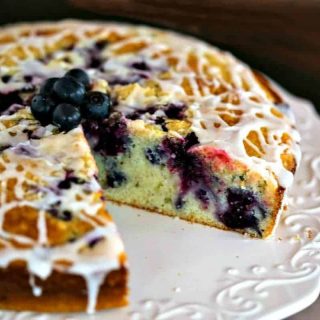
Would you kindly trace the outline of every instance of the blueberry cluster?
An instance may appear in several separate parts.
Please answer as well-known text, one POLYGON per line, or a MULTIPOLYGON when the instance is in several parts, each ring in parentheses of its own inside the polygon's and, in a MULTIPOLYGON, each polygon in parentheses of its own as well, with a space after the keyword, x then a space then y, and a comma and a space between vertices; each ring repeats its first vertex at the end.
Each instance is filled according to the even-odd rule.
POLYGON ((71 69, 61 78, 48 78, 41 87, 39 94, 34 96, 31 103, 31 111, 35 118, 43 125, 51 123, 57 126, 62 131, 68 131, 78 126, 83 118, 99 120, 107 117, 111 105, 111 101, 109 96, 103 93, 96 91, 89 91, 90 87, 90 79, 86 72, 81 69, 71 69))

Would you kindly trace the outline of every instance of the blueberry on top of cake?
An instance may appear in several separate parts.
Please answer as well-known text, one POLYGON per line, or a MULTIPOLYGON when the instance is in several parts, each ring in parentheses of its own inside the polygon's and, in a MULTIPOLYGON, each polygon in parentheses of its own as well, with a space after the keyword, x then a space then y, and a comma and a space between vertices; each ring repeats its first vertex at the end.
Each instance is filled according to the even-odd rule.
MULTIPOLYGON (((290 185, 300 157, 299 138, 290 109, 279 93, 266 79, 230 54, 193 38, 166 31, 140 26, 66 21, 61 23, 24 25, 8 27, 0 30, 0 110, 4 124, 22 116, 28 119, 19 121, 20 130, 10 135, 4 127, 0 132, 2 157, 14 154, 13 163, 38 159, 40 164, 47 156, 54 161, 63 152, 68 151, 68 138, 86 147, 85 155, 98 167, 90 177, 99 191, 99 184, 108 199, 191 221, 264 238, 271 234, 281 212, 286 191, 290 185), (51 152, 39 146, 49 140, 51 152), (61 150, 61 143, 67 149, 61 150)), ((59 193, 61 198, 76 189, 87 189, 89 178, 73 174, 85 166, 85 162, 77 167, 76 154, 73 154, 57 191, 50 180, 50 193, 59 193)), ((63 222, 69 227, 76 208, 64 208, 64 202, 60 200, 51 208, 39 208, 41 214, 63 222)), ((41 204, 52 204, 41 189, 41 204)), ((90 201, 81 195, 81 200, 90 211, 90 201)), ((3 216, 7 208, 3 204, 0 209, 3 216)), ((18 201, 22 203, 25 196, 21 194, 18 201)), ((7 175, 5 167, 2 176, 7 175)))

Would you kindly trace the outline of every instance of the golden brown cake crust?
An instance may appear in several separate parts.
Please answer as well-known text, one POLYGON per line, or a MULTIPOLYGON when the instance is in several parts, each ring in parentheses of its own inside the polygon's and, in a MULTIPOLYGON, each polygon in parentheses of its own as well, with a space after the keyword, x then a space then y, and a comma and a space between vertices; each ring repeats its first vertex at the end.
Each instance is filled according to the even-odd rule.
MULTIPOLYGON (((36 284, 42 288, 42 295, 38 297, 34 295, 30 289, 29 281, 30 277, 23 263, 16 263, 5 269, 0 269, 0 308, 8 310, 46 312, 78 312, 85 311, 87 307, 88 299, 85 281, 82 277, 58 272, 54 271, 49 278, 44 281, 36 277, 36 284)), ((120 270, 111 271, 100 288, 99 296, 97 302, 96 310, 100 310, 117 307, 125 306, 128 302, 127 297, 128 291, 127 284, 128 270, 123 266, 120 270)))

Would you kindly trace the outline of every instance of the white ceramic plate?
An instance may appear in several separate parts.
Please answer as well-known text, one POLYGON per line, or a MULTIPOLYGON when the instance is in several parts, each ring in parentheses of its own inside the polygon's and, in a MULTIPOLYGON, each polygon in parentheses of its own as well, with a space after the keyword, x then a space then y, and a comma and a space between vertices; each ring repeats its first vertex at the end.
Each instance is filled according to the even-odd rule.
POLYGON ((94 320, 170 320, 201 319, 205 320, 224 319, 278 319, 287 317, 305 308, 316 300, 320 290, 320 119, 309 102, 287 95, 289 101, 296 115, 298 127, 302 136, 303 159, 289 198, 289 212, 283 216, 276 233, 272 239, 266 240, 249 239, 235 233, 222 231, 123 206, 109 205, 110 210, 122 234, 129 258, 131 274, 130 278, 131 302, 129 307, 97 314, 90 317, 84 314, 54 315, 39 315, 31 313, 0 313, 1 319, 12 320, 32 319, 43 320, 87 319, 94 320))

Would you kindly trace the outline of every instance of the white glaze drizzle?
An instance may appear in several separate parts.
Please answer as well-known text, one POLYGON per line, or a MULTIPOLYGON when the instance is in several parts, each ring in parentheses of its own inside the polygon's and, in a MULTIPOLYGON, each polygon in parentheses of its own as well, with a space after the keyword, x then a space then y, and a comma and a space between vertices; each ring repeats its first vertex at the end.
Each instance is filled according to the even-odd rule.
POLYGON ((95 312, 95 307, 96 307, 95 303, 97 299, 99 293, 99 289, 103 282, 104 282, 106 274, 104 273, 100 273, 102 274, 94 274, 89 276, 85 276, 86 284, 87 282, 88 294, 88 302, 87 313, 92 314, 95 312))
POLYGON ((35 278, 33 274, 30 274, 29 279, 29 283, 32 289, 33 295, 37 297, 41 296, 42 294, 42 289, 41 287, 36 285, 35 280, 35 278))

